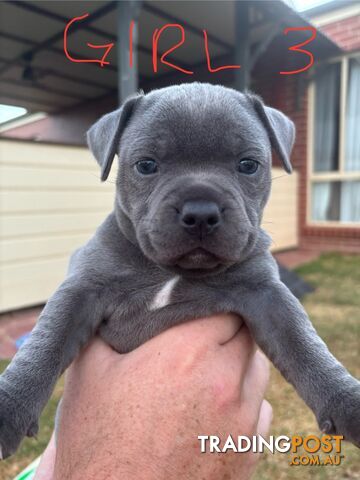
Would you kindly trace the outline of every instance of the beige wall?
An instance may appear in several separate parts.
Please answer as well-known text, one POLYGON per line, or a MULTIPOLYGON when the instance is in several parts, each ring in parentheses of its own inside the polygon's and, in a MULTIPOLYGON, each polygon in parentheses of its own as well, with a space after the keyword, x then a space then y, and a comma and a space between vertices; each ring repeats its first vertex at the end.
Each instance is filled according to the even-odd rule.
MULTIPOLYGON (((0 209, 1 213, 0 236, 0 311, 4 311, 44 303, 65 276, 70 253, 78 246, 85 243, 113 206, 114 173, 109 183, 100 183, 97 165, 86 148, 1 140, 0 145, 0 209)), ((274 238, 274 249, 289 248, 297 243, 296 220, 296 176, 287 176, 279 169, 274 169, 273 177, 277 177, 273 185, 272 197, 264 219, 264 226, 274 238)))
POLYGON ((2 140, 0 144, 0 209, 1 213, 0 234, 0 311, 43 303, 48 298, 65 276, 70 253, 88 239, 107 214, 111 211, 113 203, 113 183, 101 183, 99 179, 99 171, 96 163, 87 149, 83 148, 2 140))
POLYGON ((270 199, 265 209, 263 221, 263 227, 271 236, 273 240, 271 249, 273 252, 287 249, 298 246, 298 174, 295 170, 291 175, 286 174, 282 168, 272 168, 272 189, 270 199))

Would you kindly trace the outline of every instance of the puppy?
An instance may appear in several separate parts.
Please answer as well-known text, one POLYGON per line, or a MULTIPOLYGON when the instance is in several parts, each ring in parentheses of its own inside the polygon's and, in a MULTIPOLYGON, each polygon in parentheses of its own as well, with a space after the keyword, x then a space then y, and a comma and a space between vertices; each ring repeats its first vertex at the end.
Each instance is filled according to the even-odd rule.
POLYGON ((0 443, 3 458, 14 453, 23 437, 36 435, 40 413, 47 402, 59 376, 96 332, 118 352, 129 352, 163 330, 184 321, 221 312, 234 312, 244 319, 256 342, 313 411, 323 432, 340 434, 355 444, 360 445, 360 383, 333 357, 317 334, 301 305, 280 280, 276 264, 269 252, 270 239, 260 226, 264 207, 268 199, 271 185, 271 149, 276 151, 286 171, 291 172, 290 156, 295 134, 294 124, 279 111, 265 106, 258 97, 220 86, 195 83, 165 88, 129 98, 120 109, 101 118, 88 132, 88 144, 101 168, 101 179, 106 181, 115 155, 120 156, 114 209, 87 244, 75 252, 71 259, 67 278, 47 303, 32 334, 0 378, 0 443))

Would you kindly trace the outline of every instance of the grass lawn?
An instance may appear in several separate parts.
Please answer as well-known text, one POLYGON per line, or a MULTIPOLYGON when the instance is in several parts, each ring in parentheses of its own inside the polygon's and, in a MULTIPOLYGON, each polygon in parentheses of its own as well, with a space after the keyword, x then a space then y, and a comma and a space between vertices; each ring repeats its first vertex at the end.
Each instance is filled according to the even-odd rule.
MULTIPOLYGON (((326 254, 319 259, 301 267, 297 272, 316 287, 316 291, 308 295, 304 301, 305 307, 318 331, 331 350, 353 375, 360 379, 360 256, 351 255, 326 254)), ((313 479, 317 480, 330 479, 338 480, 353 479, 360 479, 360 451, 351 445, 344 443, 341 454, 346 455, 340 466, 298 466, 289 466, 289 454, 272 454, 267 453, 263 455, 254 479, 258 480, 313 479)), ((277 371, 273 367, 267 397, 273 406, 274 418, 271 435, 300 435, 319 434, 316 423, 311 412, 299 398, 291 386, 285 382, 277 371)), ((36 457, 42 452, 50 437, 53 427, 53 421, 57 403, 60 397, 63 383, 61 379, 53 395, 42 416, 38 440, 26 439, 16 455, 0 464, 0 480, 10 480, 36 457)), ((0 362, 0 372, 4 369, 8 362, 0 362)))
MULTIPOLYGON (((27 438, 22 442, 21 446, 16 454, 8 459, 0 463, 0 480, 11 480, 36 458, 43 452, 49 440, 53 430, 55 413, 58 401, 60 400, 63 388, 63 379, 60 379, 51 398, 43 412, 40 421, 40 427, 37 439, 33 439, 27 438)), ((7 366, 8 362, 6 361, 0 361, 0 372, 7 366)))
MULTIPOLYGON (((315 261, 298 268, 297 272, 310 283, 316 287, 315 291, 307 296, 303 302, 308 313, 317 330, 332 352, 348 369, 356 378, 360 377, 360 255, 353 255, 325 254, 315 261)), ((271 479, 282 480, 295 479, 330 480, 360 479, 360 450, 343 441, 341 454, 346 455, 340 466, 289 466, 290 454, 265 454, 260 462, 254 480, 267 480, 271 479)), ((316 422, 311 412, 297 395, 292 387, 286 383, 277 370, 272 368, 270 385, 266 396, 273 406, 274 417, 272 429, 270 433, 274 435, 300 435, 319 434, 316 422)))

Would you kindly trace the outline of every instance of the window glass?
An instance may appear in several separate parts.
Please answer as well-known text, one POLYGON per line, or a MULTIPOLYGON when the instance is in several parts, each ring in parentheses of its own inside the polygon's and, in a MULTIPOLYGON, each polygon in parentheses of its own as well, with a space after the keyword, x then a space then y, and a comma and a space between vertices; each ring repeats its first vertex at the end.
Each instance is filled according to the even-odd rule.
POLYGON ((339 163, 339 114, 340 92, 340 75, 341 63, 335 63, 327 66, 319 73, 315 81, 315 107, 314 130, 314 150, 313 154, 314 162, 314 172, 328 172, 337 170, 339 163))
POLYGON ((338 221, 340 214, 340 182, 318 182, 312 184, 312 217, 314 221, 338 221))
POLYGON ((312 186, 312 219, 315 221, 338 221, 347 223, 350 222, 360 222, 360 181, 334 181, 330 182, 314 182, 312 186))
POLYGON ((345 182, 342 182, 341 189, 341 198, 340 221, 345 222, 360 222, 360 181, 349 181, 345 182))
POLYGON ((345 171, 360 171, 360 58, 354 58, 349 61, 348 87, 347 91, 346 118, 345 123, 346 127, 345 132, 345 171))

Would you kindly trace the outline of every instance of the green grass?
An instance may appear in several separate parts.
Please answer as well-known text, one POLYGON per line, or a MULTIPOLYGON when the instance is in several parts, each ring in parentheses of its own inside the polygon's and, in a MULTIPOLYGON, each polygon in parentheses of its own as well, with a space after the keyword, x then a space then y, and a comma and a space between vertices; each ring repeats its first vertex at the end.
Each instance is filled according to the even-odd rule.
MULTIPOLYGON (((56 408, 61 396, 63 388, 63 379, 60 379, 51 398, 43 412, 40 421, 40 427, 37 439, 26 438, 22 443, 17 453, 8 459, 0 463, 0 480, 11 480, 38 456, 43 452, 51 436, 53 430, 56 408)), ((7 361, 0 361, 0 373, 4 370, 9 362, 7 361)))
MULTIPOLYGON (((305 298, 304 305, 318 331, 331 350, 358 379, 360 374, 360 256, 351 255, 327 254, 297 270, 306 280, 315 286, 316 290, 305 298)), ((289 454, 263 454, 254 480, 292 480, 302 479, 327 480, 360 479, 360 454, 358 449, 345 443, 341 453, 346 456, 341 466, 311 467, 299 467, 289 466, 289 454)), ((274 417, 271 435, 300 435, 319 434, 315 420, 311 412, 300 399, 291 386, 285 382, 279 373, 272 367, 270 386, 266 396, 273 406, 274 417)), ((56 407, 63 388, 63 383, 61 379, 41 418, 38 440, 26 439, 16 455, 5 461, 0 463, 0 480, 10 480, 43 451, 51 435, 56 407)), ((7 362, 0 362, 0 372, 6 367, 7 362)))
MULTIPOLYGON (((298 273, 316 288, 314 292, 306 296, 303 303, 315 327, 332 352, 348 369, 356 377, 360 379, 360 255, 343 255, 332 253, 323 255, 318 259, 297 269, 298 273)), ((254 480, 265 480, 274 479, 279 480, 298 479, 331 480, 360 479, 360 450, 344 442, 341 453, 346 456, 340 466, 289 466, 289 454, 264 454, 255 475, 254 480)), ((300 399, 292 387, 284 381, 279 372, 272 368, 270 385, 266 396, 273 406, 274 416, 273 425, 270 433, 274 435, 300 435, 319 434, 316 422, 311 412, 300 399)))

